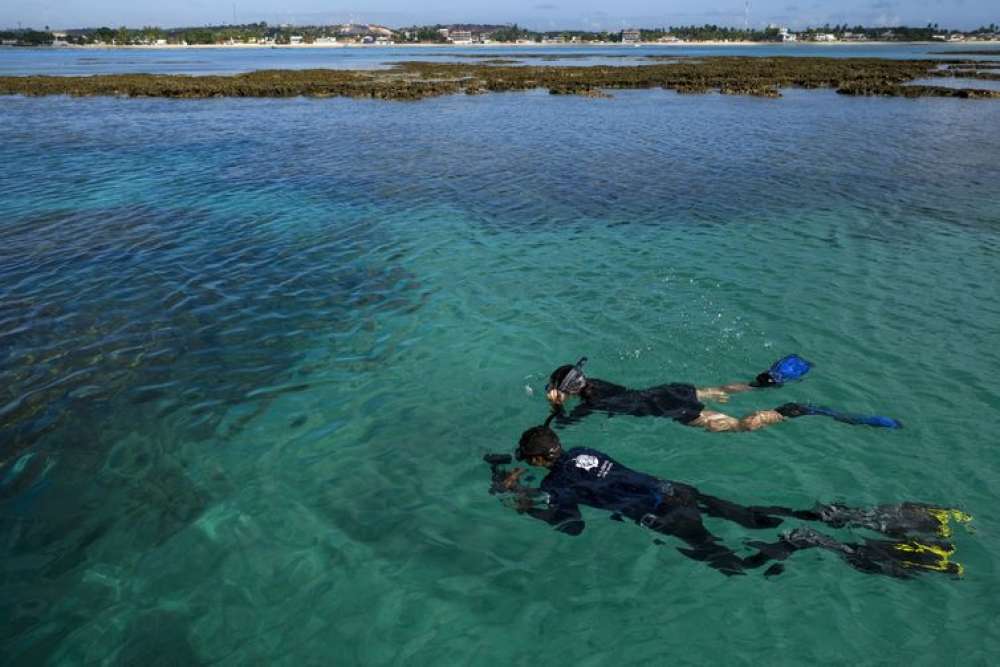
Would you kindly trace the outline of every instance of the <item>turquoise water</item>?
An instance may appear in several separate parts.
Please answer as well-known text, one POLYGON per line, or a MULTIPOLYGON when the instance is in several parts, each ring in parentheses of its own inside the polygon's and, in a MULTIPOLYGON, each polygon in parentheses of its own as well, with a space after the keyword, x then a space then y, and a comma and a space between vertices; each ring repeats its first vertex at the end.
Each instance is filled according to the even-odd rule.
MULTIPOLYGON (((532 93, 445 97, 411 104, 345 100, 234 100, 0 99, 6 137, 0 147, 0 652, 11 664, 619 664, 989 663, 1000 648, 997 418, 1000 228, 1000 105, 985 101, 846 98, 830 91, 789 91, 779 100, 627 90, 605 101, 532 93), (639 529, 585 509, 588 530, 574 539, 502 507, 490 494, 482 453, 510 449, 521 431, 545 416, 541 387, 553 367, 587 354, 593 375, 640 386, 671 380, 708 384, 749 378, 790 350, 817 363, 811 378, 785 389, 735 397, 726 409, 736 414, 797 399, 898 416, 907 428, 894 432, 805 418, 752 434, 709 434, 665 421, 593 418, 562 433, 565 444, 599 447, 625 464, 737 501, 811 506, 816 500, 862 504, 914 500, 957 505, 975 515, 975 534, 955 534, 964 579, 933 575, 902 581, 860 574, 824 551, 796 553, 780 577, 724 578, 639 529)), ((776 536, 709 519, 709 527, 743 554, 743 541, 776 536)))
POLYGON ((860 44, 835 45, 809 44, 766 44, 746 46, 720 46, 676 45, 635 47, 627 46, 494 46, 317 48, 194 48, 176 49, 16 48, 0 49, 0 75, 87 75, 113 73, 230 74, 261 69, 298 69, 321 68, 350 69, 376 68, 411 60, 477 61, 483 57, 521 59, 532 65, 572 64, 577 65, 632 65, 653 63, 646 56, 769 56, 864 57, 905 59, 961 59, 990 61, 1000 59, 1000 48, 995 55, 966 55, 958 52, 984 47, 976 44, 860 44))

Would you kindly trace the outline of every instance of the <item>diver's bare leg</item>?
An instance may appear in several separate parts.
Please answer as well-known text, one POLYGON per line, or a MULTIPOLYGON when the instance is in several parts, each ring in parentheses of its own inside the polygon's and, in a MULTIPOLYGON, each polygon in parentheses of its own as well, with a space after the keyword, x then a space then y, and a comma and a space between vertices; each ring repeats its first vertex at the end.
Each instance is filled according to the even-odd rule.
POLYGON ((708 431, 713 432, 742 431, 755 431, 784 421, 786 418, 774 410, 765 410, 754 412, 741 418, 737 418, 720 412, 709 410, 703 410, 698 417, 686 424, 688 425, 703 428, 708 431))

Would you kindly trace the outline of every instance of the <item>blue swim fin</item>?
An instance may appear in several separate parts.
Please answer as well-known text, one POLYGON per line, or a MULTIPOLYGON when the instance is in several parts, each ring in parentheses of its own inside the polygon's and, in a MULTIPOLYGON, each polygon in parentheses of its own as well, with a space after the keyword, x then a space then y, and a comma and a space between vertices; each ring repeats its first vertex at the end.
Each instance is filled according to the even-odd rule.
POLYGON ((875 427, 898 429, 902 427, 902 423, 891 417, 875 415, 864 415, 840 412, 829 408, 809 405, 807 414, 816 415, 828 416, 838 421, 854 425, 863 425, 875 427))
POLYGON ((812 367, 812 363, 795 354, 791 354, 778 360, 766 371, 758 375, 749 385, 756 387, 775 387, 780 386, 788 382, 798 380, 804 377, 812 367))
POLYGON ((827 416, 841 422, 853 425, 863 425, 882 428, 899 429, 903 427, 901 422, 891 417, 875 415, 864 415, 842 412, 828 408, 809 404, 789 403, 778 407, 774 410, 787 417, 812 416, 827 416))

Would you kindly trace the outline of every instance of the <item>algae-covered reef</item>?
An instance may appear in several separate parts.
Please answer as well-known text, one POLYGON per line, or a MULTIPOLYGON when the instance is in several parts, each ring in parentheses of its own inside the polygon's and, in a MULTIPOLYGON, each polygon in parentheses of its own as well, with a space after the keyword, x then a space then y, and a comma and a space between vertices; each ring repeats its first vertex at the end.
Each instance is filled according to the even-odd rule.
POLYGON ((843 59, 792 57, 715 57, 689 61, 630 66, 508 66, 502 64, 409 62, 384 70, 269 70, 229 76, 130 75, 0 77, 0 94, 195 98, 218 97, 360 97, 397 100, 414 100, 446 94, 516 91, 543 88, 559 94, 595 95, 596 90, 662 88, 684 93, 720 92, 730 94, 778 97, 783 87, 830 88, 849 95, 1000 97, 998 91, 903 85, 936 71, 942 63, 930 60, 843 59))

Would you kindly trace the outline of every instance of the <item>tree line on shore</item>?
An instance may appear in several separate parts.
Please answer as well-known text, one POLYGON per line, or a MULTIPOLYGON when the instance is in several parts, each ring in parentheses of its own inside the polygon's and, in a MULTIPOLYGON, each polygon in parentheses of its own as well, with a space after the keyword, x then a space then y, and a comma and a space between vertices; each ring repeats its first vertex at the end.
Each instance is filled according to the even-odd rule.
MULTIPOLYGON (((45 46, 57 43, 73 44, 138 45, 164 43, 199 45, 234 43, 261 43, 288 44, 293 42, 314 43, 319 39, 346 42, 361 42, 380 38, 397 43, 450 43, 460 33, 465 39, 502 43, 555 41, 616 43, 623 41, 623 35, 646 42, 675 39, 681 41, 782 41, 781 31, 775 25, 764 29, 746 29, 714 25, 643 28, 615 32, 571 30, 555 31, 535 31, 517 25, 445 24, 414 26, 395 29, 365 24, 318 26, 273 26, 261 22, 247 24, 173 28, 150 26, 139 28, 117 27, 84 28, 59 31, 29 29, 0 31, 0 44, 17 46, 45 46)), ((812 27, 798 32, 805 39, 821 34, 844 38, 896 41, 929 41, 941 35, 978 38, 999 36, 1000 26, 992 24, 970 31, 943 29, 933 22, 924 27, 873 27, 840 25, 812 27)))

